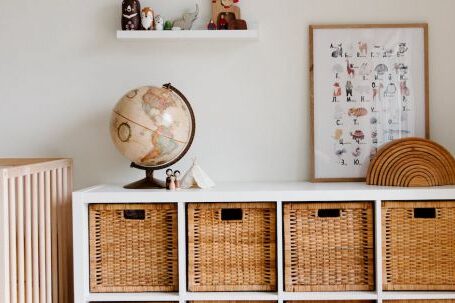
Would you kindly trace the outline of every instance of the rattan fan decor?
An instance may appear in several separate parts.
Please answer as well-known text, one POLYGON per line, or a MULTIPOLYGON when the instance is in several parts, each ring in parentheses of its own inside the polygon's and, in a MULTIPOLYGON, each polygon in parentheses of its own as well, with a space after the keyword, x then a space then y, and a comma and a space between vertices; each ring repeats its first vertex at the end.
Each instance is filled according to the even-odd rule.
POLYGON ((367 174, 366 183, 370 185, 389 186, 412 187, 441 186, 446 185, 455 185, 455 160, 451 154, 442 146, 430 140, 419 138, 405 138, 390 142, 380 149, 370 165, 367 174))

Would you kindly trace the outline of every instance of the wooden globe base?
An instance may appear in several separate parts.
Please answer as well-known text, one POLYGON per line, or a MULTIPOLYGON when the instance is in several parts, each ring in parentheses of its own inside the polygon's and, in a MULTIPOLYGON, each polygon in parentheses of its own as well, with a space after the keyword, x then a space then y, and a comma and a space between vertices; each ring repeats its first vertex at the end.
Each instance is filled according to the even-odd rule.
POLYGON ((140 169, 145 170, 146 176, 145 178, 135 182, 128 184, 123 187, 126 189, 161 189, 166 187, 164 182, 161 181, 155 178, 154 177, 154 170, 137 165, 134 163, 132 163, 131 166, 132 167, 140 169))
POLYGON ((408 138, 393 141, 381 148, 376 156, 371 163, 368 170, 366 183, 370 185, 412 187, 455 185, 455 160, 449 152, 444 147, 429 140, 417 138, 408 138))

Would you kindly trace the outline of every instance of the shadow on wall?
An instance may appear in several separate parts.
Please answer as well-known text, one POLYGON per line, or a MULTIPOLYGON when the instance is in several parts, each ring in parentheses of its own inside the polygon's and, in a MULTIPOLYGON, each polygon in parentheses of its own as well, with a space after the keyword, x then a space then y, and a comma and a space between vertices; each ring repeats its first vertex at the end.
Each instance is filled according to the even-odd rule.
POLYGON ((54 142, 62 142, 58 145, 47 145, 51 148, 43 151, 48 155, 55 155, 73 158, 74 162, 74 187, 76 189, 97 184, 102 180, 108 179, 112 183, 121 183, 129 179, 133 179, 141 177, 141 172, 129 169, 129 162, 120 154, 116 150, 110 139, 109 128, 110 110, 99 110, 95 112, 89 111, 81 118, 77 124, 69 124, 65 129, 60 132, 59 136, 54 137, 54 142))

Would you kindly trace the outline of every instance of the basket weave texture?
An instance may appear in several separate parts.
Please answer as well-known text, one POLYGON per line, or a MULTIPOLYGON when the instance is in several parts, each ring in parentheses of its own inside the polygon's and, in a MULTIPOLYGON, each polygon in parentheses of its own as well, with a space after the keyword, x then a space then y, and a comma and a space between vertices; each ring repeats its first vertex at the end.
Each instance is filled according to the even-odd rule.
POLYGON ((387 303, 455 303, 455 300, 453 299, 431 299, 427 300, 419 299, 417 300, 385 300, 382 302, 387 303))
POLYGON ((274 303, 277 301, 246 301, 242 300, 234 301, 230 300, 232 301, 188 301, 188 303, 274 303))
POLYGON ((158 291, 169 292, 178 290, 177 215, 177 204, 91 204, 89 208, 90 232, 90 292, 137 292, 158 291), (144 217, 131 218, 126 214, 138 212, 144 217))
POLYGON ((188 205, 188 287, 190 291, 276 291, 276 208, 275 203, 194 203, 188 205), (241 210, 241 217, 236 220, 222 220, 222 212, 230 209, 241 210))
POLYGON ((285 286, 285 290, 290 292, 311 291, 340 291, 363 290, 374 290, 374 241, 373 204, 368 202, 357 202, 353 203, 284 203, 285 286))
POLYGON ((434 202, 430 201, 420 202, 415 202, 384 202, 382 207, 383 251, 384 260, 383 262, 384 290, 455 290, 455 202, 434 202))

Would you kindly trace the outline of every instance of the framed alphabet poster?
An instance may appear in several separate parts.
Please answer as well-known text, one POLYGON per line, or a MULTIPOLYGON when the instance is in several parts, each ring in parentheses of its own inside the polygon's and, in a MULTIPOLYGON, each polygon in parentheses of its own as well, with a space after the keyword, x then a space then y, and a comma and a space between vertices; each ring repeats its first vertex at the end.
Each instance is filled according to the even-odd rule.
POLYGON ((428 35, 428 24, 394 24, 392 25, 332 25, 310 26, 310 63, 313 161, 313 182, 348 181, 364 181, 371 160, 382 145, 392 140, 407 137, 429 138, 428 35))

